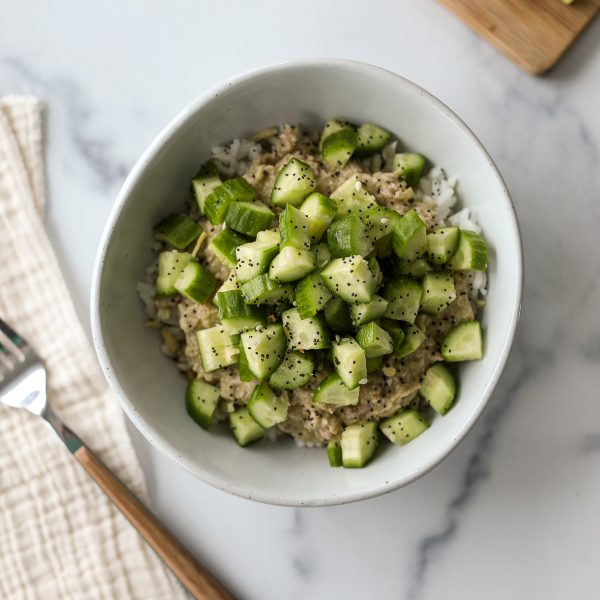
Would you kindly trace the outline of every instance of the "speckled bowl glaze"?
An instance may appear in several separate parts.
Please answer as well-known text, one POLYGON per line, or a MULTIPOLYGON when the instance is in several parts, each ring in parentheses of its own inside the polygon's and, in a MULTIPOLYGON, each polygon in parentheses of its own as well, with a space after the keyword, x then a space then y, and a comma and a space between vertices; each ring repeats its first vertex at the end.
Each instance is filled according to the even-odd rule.
POLYGON ((443 104, 421 88, 395 74, 367 64, 338 60, 306 60, 272 66, 237 77, 202 95, 179 114, 154 141, 134 167, 119 194, 105 228, 98 253, 92 289, 91 314, 94 344, 106 378, 129 418, 153 445, 199 479, 224 491, 261 502, 293 506, 332 505, 369 498, 399 488, 417 479, 443 460, 466 435, 488 402, 506 363, 518 321, 522 281, 522 253, 517 221, 506 186, 488 154, 467 126, 443 104), (436 418, 428 431, 403 448, 383 443, 368 468, 351 470, 329 468, 324 449, 298 448, 291 439, 283 437, 275 442, 264 441, 246 449, 239 448, 225 427, 207 434, 187 416, 184 406, 185 381, 169 360, 161 356, 156 332, 143 327, 144 315, 135 287, 151 260, 152 227, 165 212, 180 208, 189 192, 189 181, 214 145, 285 121, 318 128, 333 115, 357 122, 374 122, 395 133, 402 142, 426 155, 435 164, 458 176, 461 203, 471 208, 490 246, 489 297, 483 316, 485 355, 482 361, 460 365, 458 402, 444 418, 436 418))

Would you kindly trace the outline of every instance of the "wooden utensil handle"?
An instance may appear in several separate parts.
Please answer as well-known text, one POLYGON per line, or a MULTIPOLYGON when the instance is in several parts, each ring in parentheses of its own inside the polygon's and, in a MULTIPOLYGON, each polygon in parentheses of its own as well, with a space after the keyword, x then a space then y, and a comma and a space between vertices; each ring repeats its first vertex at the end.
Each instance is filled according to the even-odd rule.
POLYGON ((82 446, 73 453, 80 463, 149 544, 174 573, 191 594, 198 600, 234 600, 231 596, 208 574, 200 567, 189 553, 169 534, 143 505, 119 480, 87 446, 82 446))

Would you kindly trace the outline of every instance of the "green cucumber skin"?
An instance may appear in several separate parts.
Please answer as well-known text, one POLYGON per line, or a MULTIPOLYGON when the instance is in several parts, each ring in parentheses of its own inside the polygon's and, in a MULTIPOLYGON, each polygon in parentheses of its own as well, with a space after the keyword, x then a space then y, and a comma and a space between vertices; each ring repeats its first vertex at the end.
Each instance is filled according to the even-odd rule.
POLYGON ((364 226, 359 216, 354 214, 350 214, 332 223, 327 231, 327 243, 333 257, 340 258, 355 255, 367 256, 374 248, 365 233, 364 226))
POLYGON ((399 343, 395 343, 394 354, 396 358, 401 359, 408 357, 419 349, 426 339, 426 334, 413 324, 409 324, 404 331, 404 339, 399 343))
POLYGON ((385 299, 375 294, 371 302, 364 304, 350 305, 350 315, 353 327, 358 327, 379 319, 383 317, 387 309, 388 303, 385 299))
POLYGON ((429 428, 429 424, 427 420, 415 410, 414 409, 404 410, 380 422, 379 427, 383 434, 393 443, 401 446, 413 440, 429 428))
POLYGON ((345 127, 329 135, 323 140, 322 147, 322 159, 325 164, 332 168, 342 169, 350 159, 356 149, 358 141, 358 135, 356 131, 349 127, 345 127))
POLYGON ((454 378, 448 369, 441 363, 436 363, 429 368, 426 372, 420 389, 420 393, 438 414, 444 415, 449 411, 453 404, 456 393, 456 384, 454 378))
POLYGON ((276 395, 266 383, 260 383, 254 390, 247 405, 247 408, 250 415, 261 427, 267 429, 276 425, 286 420, 288 405, 286 401, 276 395))
POLYGON ((363 348, 362 348, 353 337, 348 337, 332 343, 332 355, 334 368, 346 387, 350 390, 356 389, 367 377, 366 354, 363 348))
POLYGON ((171 296, 177 294, 178 290, 175 287, 175 282, 189 262, 194 260, 192 254, 173 251, 160 252, 158 259, 158 272, 156 280, 155 288, 157 296, 171 296))
POLYGON ((236 201, 247 202, 251 202, 254 198, 257 192, 242 178, 234 178, 226 181, 212 191, 207 197, 204 204, 204 211, 206 216, 213 225, 223 224, 228 210, 231 203, 236 201))
POLYGON ((262 203, 238 202, 232 202, 229 206, 225 221, 228 227, 237 232, 254 238, 259 232, 269 229, 273 221, 275 214, 262 203))
POLYGON ((373 422, 366 422, 349 425, 344 429, 341 438, 343 468, 361 468, 367 465, 374 455, 378 445, 378 438, 377 423, 373 422), (356 445, 359 444, 359 452, 357 456, 356 445))
POLYGON ((287 164, 282 167, 274 183, 271 196, 271 200, 274 205, 282 207, 288 205, 296 206, 302 203, 305 197, 314 190, 316 183, 314 173, 308 164, 296 158, 292 158, 287 164))
POLYGON ((488 264, 488 255, 487 244, 481 235, 474 232, 461 230, 460 231, 458 242, 455 253, 451 258, 449 262, 450 268, 454 270, 469 270, 486 271, 488 264))
POLYGON ((418 257, 425 250, 426 244, 426 225, 415 210, 411 209, 401 218, 395 226, 392 235, 392 246, 394 251, 398 258, 404 261, 411 261, 418 257))
POLYGON ((242 293, 247 303, 260 305, 265 304, 274 305, 283 304, 293 299, 294 289, 291 284, 281 284, 270 279, 267 273, 255 277, 241 286, 242 293))
POLYGON ((212 298, 216 290, 218 283, 214 276, 202 265, 192 259, 185 267, 175 282, 174 286, 180 294, 197 303, 203 304, 212 298))
POLYGON ((316 315, 318 311, 322 310, 333 295, 324 283, 323 279, 319 273, 313 272, 298 282, 295 294, 296 307, 301 318, 304 319, 316 315))
POLYGON ((367 359, 386 355, 392 353, 393 349, 393 342, 389 333, 375 322, 361 326, 356 333, 356 340, 363 349, 367 359))
POLYGON ((241 235, 228 229, 224 229, 212 240, 209 246, 211 250, 227 268, 231 269, 235 268, 237 261, 236 253, 237 247, 246 244, 249 240, 241 235))
POLYGON ((243 343, 240 339, 239 345, 238 370, 241 381, 248 382, 255 381, 256 378, 254 374, 250 369, 247 358, 245 352, 243 343))
POLYGON ((345 385, 337 373, 332 373, 323 379, 313 394, 313 403, 318 404, 324 403, 339 406, 353 406, 359 403, 359 398, 360 388, 357 387, 350 391, 345 385))
POLYGON ((312 242, 318 242, 333 221, 337 213, 337 206, 333 200, 323 194, 316 192, 312 192, 303 202, 299 210, 306 216, 309 221, 309 233, 312 242))
POLYGON ((368 123, 364 123, 359 127, 358 132, 357 147, 354 153, 355 156, 360 157, 370 156, 382 150, 391 139, 391 133, 384 129, 375 125, 368 123))
POLYGON ((239 445, 243 447, 261 439, 264 435, 265 431, 250 415, 247 408, 241 408, 228 415, 228 419, 230 427, 239 445))
POLYGON ((306 250, 310 250, 310 223, 307 217, 298 209, 291 205, 287 205, 285 209, 280 213, 279 220, 279 230, 281 239, 280 248, 287 246, 292 246, 299 249, 306 250))
POLYGON ((444 227, 435 229, 426 236, 427 255, 428 259, 435 265, 441 265, 446 263, 455 252, 458 244, 460 233, 458 227, 444 227))
POLYGON ((341 467, 343 463, 342 460, 342 451, 341 444, 339 439, 333 439, 328 442, 326 451, 327 451, 328 460, 331 467, 341 467))
POLYGON ((222 184, 221 179, 215 165, 211 161, 207 161, 200 169, 192 181, 192 189, 197 202, 200 213, 204 216, 204 207, 206 199, 215 188, 222 184))
POLYGON ((183 250, 193 242, 203 231, 201 226, 185 215, 174 213, 165 218, 155 226, 154 231, 155 237, 159 240, 167 242, 178 250, 183 250))
POLYGON ((395 154, 393 165, 393 170, 398 172, 400 175, 409 186, 413 188, 417 186, 423 174, 426 164, 426 158, 420 154, 410 153, 395 154))
POLYGON ((353 330, 353 326, 350 315, 348 311, 348 306, 340 297, 334 297, 324 306, 324 315, 328 326, 337 333, 347 333, 353 330))
POLYGON ((193 420, 205 430, 209 429, 220 398, 219 389, 199 379, 195 379, 189 382, 186 391, 186 411, 193 420))

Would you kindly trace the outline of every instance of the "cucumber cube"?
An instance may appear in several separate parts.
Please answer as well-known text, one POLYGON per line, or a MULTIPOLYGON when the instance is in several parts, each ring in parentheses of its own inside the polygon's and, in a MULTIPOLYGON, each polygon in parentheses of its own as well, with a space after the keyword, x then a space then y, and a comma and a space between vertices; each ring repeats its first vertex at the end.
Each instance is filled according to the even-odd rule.
POLYGON ((239 349, 236 341, 225 330, 221 325, 198 331, 196 334, 198 346, 204 372, 210 372, 236 363, 238 359, 239 349))
POLYGON ((323 309, 327 303, 332 297, 332 293, 326 286, 320 273, 313 272, 298 283, 296 287, 295 299, 296 303, 296 307, 301 318, 305 319, 316 315, 318 311, 323 309))
POLYGON ((249 369, 259 381, 265 381, 280 365, 284 357, 286 346, 286 338, 281 324, 273 324, 255 331, 248 331, 241 334, 241 341, 247 361, 249 369))
POLYGON ((419 154, 409 153, 401 153, 395 155, 392 168, 399 174, 410 187, 415 187, 419 182, 424 170, 426 162, 425 157, 419 154))
POLYGON ((228 415, 229 424, 236 440, 242 448, 264 437, 265 429, 258 424, 251 416, 247 408, 241 408, 228 415))
POLYGON ((321 149, 323 162, 330 167, 338 170, 343 168, 350 159, 357 147, 358 141, 358 134, 352 127, 344 127, 343 128, 329 135, 323 140, 321 149))
POLYGON ((354 175, 343 183, 331 194, 331 198, 337 205, 337 218, 341 217, 352 212, 362 215, 372 208, 378 206, 374 196, 367 192, 362 183, 357 175, 354 175))
POLYGON ((359 328, 356 335, 356 340, 363 349, 365 353, 366 358, 374 358, 390 354, 393 350, 393 340, 388 332, 375 322, 372 322, 359 328))
POLYGON ((247 406, 250 416, 262 427, 266 429, 285 421, 287 417, 288 403, 282 398, 277 396, 267 384, 263 383, 255 388, 247 406))
POLYGON ((270 279, 267 274, 262 274, 243 284, 241 290, 245 300, 249 303, 259 305, 265 304, 270 305, 278 305, 293 301, 294 289, 292 285, 284 285, 270 279))
POLYGON ((372 300, 368 303, 351 305, 349 309, 352 323, 355 327, 358 327, 379 319, 384 316, 387 309, 388 303, 385 299, 378 295, 374 295, 372 300))
POLYGON ((347 388, 337 373, 332 373, 323 380, 313 394, 313 402, 317 404, 324 403, 339 406, 352 406, 357 404, 359 400, 360 387, 350 390, 347 388))
POLYGON ((315 253, 316 259, 316 265, 318 269, 322 269, 332 258, 331 253, 326 243, 322 242, 311 247, 311 250, 315 253))
POLYGON ((304 250, 291 246, 284 246, 273 260, 269 268, 269 277, 273 280, 281 282, 287 282, 296 281, 304 277, 316 269, 316 255, 312 252, 308 250, 304 250))
POLYGON ((349 304, 355 304, 366 303, 371 301, 376 290, 376 282, 369 267, 368 263, 361 255, 357 255, 348 257, 335 259, 329 262, 321 272, 323 278, 325 283, 330 290, 349 304))
POLYGON ((224 182, 213 190, 206 198, 204 204, 204 213, 212 224, 215 225, 223 223, 227 214, 229 207, 232 202, 250 202, 254 199, 256 192, 248 182, 242 178, 235 178, 224 182))
POLYGON ((443 341, 441 347, 441 353, 444 359, 448 362, 456 362, 472 360, 479 360, 483 358, 483 343, 480 323, 474 320, 461 322, 448 332, 443 341))
POLYGON ((405 328, 403 341, 395 343, 394 352, 395 358, 402 359, 414 353, 423 343, 426 339, 425 333, 412 323, 405 328))
POLYGON ((271 376, 269 382, 271 386, 277 389, 292 390, 303 386, 307 384, 313 376, 314 368, 314 360, 310 352, 303 352, 293 351, 287 353, 282 362, 277 369, 271 376))
POLYGON ((332 343, 332 355, 334 367, 340 378, 348 389, 352 390, 367 382, 366 355, 364 349, 352 338, 348 337, 332 343))
POLYGON ((251 237, 255 237, 260 231, 267 230, 271 225, 275 215, 267 206, 260 202, 232 202, 228 208, 225 221, 228 227, 233 230, 251 237))
POLYGON ((425 250, 426 244, 426 225, 415 210, 411 208, 398 222, 394 228, 392 236, 392 243, 395 254, 403 261, 411 261, 415 259, 425 250))
POLYGON ((401 320, 410 323, 414 323, 419 310, 422 293, 422 288, 420 283, 413 279, 406 277, 399 277, 388 282, 384 288, 382 295, 388 302, 388 306, 386 310, 385 317, 392 319, 401 320))
POLYGON ((422 258, 417 258, 413 260, 406 262, 400 262, 399 269, 402 274, 419 279, 424 277, 428 273, 432 271, 432 267, 427 261, 422 258))
POLYGON ((300 207, 300 211, 306 216, 309 222, 309 232, 312 242, 319 241, 336 216, 337 210, 337 206, 334 201, 322 194, 317 192, 312 192, 304 201, 300 207))
POLYGON ((378 443, 377 423, 373 422, 364 422, 349 425, 345 428, 341 437, 343 468, 362 468, 370 461, 376 450, 378 443))
POLYGON ((220 398, 219 388, 209 384, 199 379, 195 379, 189 382, 186 392, 186 410, 193 420, 204 429, 209 428, 220 398))
POLYGON ((297 206, 302 203, 303 199, 315 189, 316 183, 314 173, 308 164, 296 158, 292 158, 280 171, 274 183, 271 198, 272 203, 277 206, 293 205, 297 206))
POLYGON ((323 141, 330 135, 347 127, 350 127, 350 124, 339 120, 330 120, 326 122, 321 134, 319 146, 319 150, 322 151, 323 141))
POLYGON ((280 247, 291 246, 300 249, 309 250, 311 241, 310 234, 310 221, 303 213, 292 205, 288 205, 279 216, 279 230, 281 238, 280 247))
POLYGON ((330 329, 331 329, 337 333, 346 333, 352 331, 353 326, 349 312, 349 306, 340 297, 334 297, 325 305, 324 314, 326 322, 330 329))
POLYGON ((302 319, 299 314, 297 308, 293 308, 286 311, 282 314, 283 327, 288 340, 288 346, 290 350, 311 350, 324 349, 330 347, 330 336, 323 319, 318 316, 302 319))
POLYGON ((215 188, 221 185, 221 180, 218 172, 214 164, 209 161, 202 166, 197 174, 192 181, 192 187, 198 206, 200 213, 204 215, 204 208, 205 200, 215 188))
POLYGON ((370 374, 378 371, 381 369, 383 362, 383 356, 376 357, 366 358, 367 373, 370 374))
POLYGON ((213 239, 207 248, 228 268, 231 269, 235 268, 237 260, 236 257, 236 251, 238 247, 248 242, 248 239, 228 229, 224 229, 218 234, 213 239))
POLYGON ((359 127, 358 132, 357 149, 356 147, 355 155, 360 157, 369 156, 381 151, 391 139, 391 134, 386 130, 373 124, 365 123, 359 127))
POLYGON ((342 462, 342 452, 340 440, 336 438, 329 440, 327 447, 327 454, 330 467, 341 467, 343 463, 342 462))
POLYGON ((247 303, 244 298, 241 290, 229 290, 231 291, 220 292, 218 305, 219 311, 219 315, 223 328, 231 335, 240 333, 257 327, 266 323, 266 316, 265 312, 262 308, 247 303))
POLYGON ((160 252, 158 259, 158 272, 155 286, 156 294, 160 296, 177 295, 178 291, 175 287, 175 283, 182 272, 189 262, 194 260, 192 254, 173 251, 160 252))
POLYGON ((435 265, 445 264, 454 253, 458 243, 460 233, 458 227, 435 228, 431 233, 426 236, 427 255, 430 261, 435 265))
POLYGON ((355 255, 367 256, 373 250, 373 246, 369 239, 366 235, 363 223, 359 216, 355 214, 349 214, 331 224, 327 231, 327 244, 333 257, 343 257, 355 255))
POLYGON ((170 244, 179 250, 183 250, 197 238, 203 230, 198 224, 188 217, 181 214, 174 213, 170 215, 161 221, 154 229, 154 233, 157 239, 166 242, 170 244))
POLYGON ((486 242, 481 235, 474 232, 461 230, 456 250, 449 263, 451 269, 456 270, 471 270, 486 271, 488 262, 488 254, 486 242))
POLYGON ((400 214, 394 210, 378 206, 373 206, 360 215, 364 225, 366 234, 373 243, 391 234, 394 228, 402 218, 400 214))
POLYGON ((404 410, 380 422, 380 428, 383 434, 393 443, 401 446, 411 441, 423 433, 429 427, 429 423, 415 410, 404 410))
POLYGON ((443 415, 447 413, 451 407, 454 401, 456 390, 455 380, 449 370, 442 363, 436 363, 426 371, 420 390, 420 394, 427 400, 430 405, 438 414, 443 415))
POLYGON ((279 236, 278 232, 265 232, 260 233, 255 241, 241 245, 236 248, 236 271, 237 279, 240 283, 244 283, 257 276, 267 271, 271 262, 278 252, 279 236), (272 233, 276 236, 261 237, 261 234, 266 234, 272 233))
POLYGON ((456 292, 454 283, 454 279, 451 273, 439 272, 431 272, 426 274, 422 281, 422 287, 421 310, 427 314, 436 315, 446 309, 456 298, 456 292))
POLYGON ((206 302, 212 297, 216 290, 218 284, 214 276, 204 267, 196 261, 192 259, 185 267, 175 281, 174 286, 179 293, 195 302, 202 304, 206 302))

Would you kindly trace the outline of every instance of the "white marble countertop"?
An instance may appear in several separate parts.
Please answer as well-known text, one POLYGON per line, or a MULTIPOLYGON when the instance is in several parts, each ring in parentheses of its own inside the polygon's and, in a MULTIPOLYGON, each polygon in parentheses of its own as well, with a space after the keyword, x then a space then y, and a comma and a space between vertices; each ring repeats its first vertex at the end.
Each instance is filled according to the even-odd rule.
POLYGON ((409 2, 306 1, 294 7, 280 2, 116 2, 25 2, 4 3, 0 11, 0 92, 36 93, 47 105, 48 226, 81 317, 87 325, 89 289, 95 251, 106 216, 126 173, 144 148, 175 113, 208 87, 243 70, 287 59, 311 56, 346 57, 379 64, 408 77, 440 97, 471 126, 497 162, 513 194, 522 227, 526 258, 524 311, 515 349, 500 386, 481 420, 457 450, 433 472, 403 490, 370 501, 326 509, 289 509, 260 505, 226 495, 190 478, 154 452, 136 432, 132 434, 148 477, 155 508, 162 521, 241 599, 406 599, 598 598, 600 594, 600 479, 598 468, 600 456, 600 247, 600 21, 596 21, 552 74, 538 79, 525 75, 433 1, 409 2))

